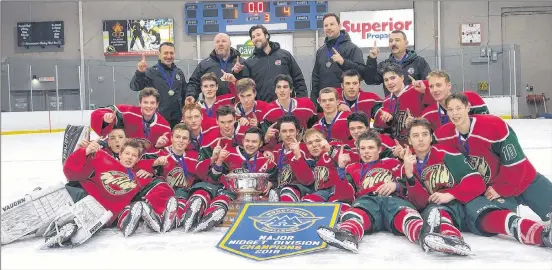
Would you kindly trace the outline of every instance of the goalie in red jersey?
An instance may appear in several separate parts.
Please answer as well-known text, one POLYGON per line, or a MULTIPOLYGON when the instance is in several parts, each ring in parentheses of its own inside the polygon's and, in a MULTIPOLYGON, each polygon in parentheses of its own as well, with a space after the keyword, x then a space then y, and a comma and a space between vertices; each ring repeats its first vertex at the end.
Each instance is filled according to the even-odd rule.
POLYGON ((451 122, 440 128, 435 135, 438 142, 455 148, 462 152, 472 167, 479 171, 483 177, 487 186, 482 202, 472 204, 466 211, 467 219, 478 225, 470 228, 473 233, 488 236, 499 234, 510 236, 525 244, 552 247, 551 227, 550 223, 545 225, 519 216, 515 213, 518 205, 526 205, 530 208, 544 221, 550 220, 552 203, 552 183, 537 171, 525 155, 513 129, 501 118, 491 115, 469 115, 470 109, 469 102, 466 96, 460 93, 454 93, 446 99, 447 112, 451 122))
POLYGON ((112 212, 114 216, 105 224, 109 224, 117 218, 117 227, 122 231, 124 236, 133 234, 142 218, 149 227, 158 232, 161 230, 160 223, 157 218, 174 210, 166 203, 170 197, 174 196, 174 192, 170 186, 163 182, 140 176, 135 166, 146 146, 138 140, 133 139, 123 144, 118 160, 102 150, 100 144, 91 141, 86 148, 80 148, 68 157, 64 166, 64 173, 69 181, 79 181, 85 191, 93 197, 106 209, 112 212), (157 210, 157 215, 153 214, 157 210))
MULTIPOLYGON (((436 101, 429 105, 422 113, 422 117, 426 119, 431 123, 433 131, 435 131, 443 125, 450 122, 446 108, 445 101, 451 94, 452 85, 451 84, 449 75, 445 71, 437 70, 429 73, 427 77, 431 94, 436 101)), ((475 114, 489 114, 488 108, 484 101, 476 92, 470 91, 462 92, 468 99, 470 106, 470 115, 475 114)))
POLYGON ((382 146, 379 134, 372 130, 367 130, 360 135, 356 141, 362 161, 350 164, 345 168, 339 168, 340 178, 349 181, 356 189, 356 198, 351 208, 342 214, 338 226, 334 228, 323 226, 319 228, 317 232, 321 239, 333 246, 358 253, 358 243, 363 237, 365 233, 370 234, 380 231, 386 230, 396 234, 405 235, 410 242, 424 246, 425 237, 430 234, 431 228, 429 223, 424 223, 421 216, 413 205, 406 200, 406 188, 402 180, 402 165, 400 161, 394 158, 380 158, 382 146))
POLYGON ((145 88, 140 91, 139 98, 140 106, 135 106, 120 104, 94 110, 91 115, 91 128, 100 136, 106 136, 115 126, 123 128, 127 137, 132 138, 141 138, 149 140, 151 147, 159 148, 165 146, 166 140, 160 139, 170 133, 170 127, 168 123, 157 111, 160 96, 157 90, 153 88, 145 88))

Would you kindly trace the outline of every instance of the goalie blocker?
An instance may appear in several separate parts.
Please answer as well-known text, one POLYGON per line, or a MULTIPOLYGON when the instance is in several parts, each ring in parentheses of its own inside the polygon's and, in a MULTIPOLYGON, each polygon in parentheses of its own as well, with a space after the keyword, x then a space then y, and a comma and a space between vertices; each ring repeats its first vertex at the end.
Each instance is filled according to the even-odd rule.
POLYGON ((75 151, 78 147, 78 143, 84 140, 90 141, 90 126, 74 126, 69 124, 66 128, 64 134, 62 154, 62 165, 64 164, 68 156, 75 151))

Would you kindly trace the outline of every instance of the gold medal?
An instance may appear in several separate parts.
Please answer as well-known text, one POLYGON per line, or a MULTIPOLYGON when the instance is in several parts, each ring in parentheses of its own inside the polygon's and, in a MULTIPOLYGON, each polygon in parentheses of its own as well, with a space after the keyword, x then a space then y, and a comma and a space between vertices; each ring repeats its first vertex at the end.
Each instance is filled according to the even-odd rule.
POLYGON ((172 96, 176 93, 172 90, 169 90, 168 92, 169 96, 172 96))

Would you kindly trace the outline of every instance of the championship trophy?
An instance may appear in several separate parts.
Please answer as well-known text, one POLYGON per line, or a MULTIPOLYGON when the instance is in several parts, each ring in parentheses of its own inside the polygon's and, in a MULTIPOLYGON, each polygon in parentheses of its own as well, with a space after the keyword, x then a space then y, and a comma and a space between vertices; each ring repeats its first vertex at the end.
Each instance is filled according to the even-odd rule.
POLYGON ((269 174, 265 173, 231 173, 224 176, 225 185, 228 190, 233 192, 237 195, 236 199, 230 203, 229 210, 223 222, 222 226, 230 226, 234 221, 240 208, 247 202, 259 202, 268 201, 268 196, 263 196, 262 193, 266 189, 269 182, 269 174))

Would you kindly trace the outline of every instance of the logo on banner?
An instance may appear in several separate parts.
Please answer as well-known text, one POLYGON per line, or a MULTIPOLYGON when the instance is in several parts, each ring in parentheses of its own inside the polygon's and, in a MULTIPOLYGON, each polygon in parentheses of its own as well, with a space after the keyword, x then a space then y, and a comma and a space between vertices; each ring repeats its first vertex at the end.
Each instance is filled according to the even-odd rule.
POLYGON ((251 40, 247 40, 244 44, 241 44, 237 45, 237 49, 240 53, 241 57, 245 59, 248 58, 253 55, 253 50, 254 52, 255 47, 252 41, 251 40))
POLYGON ((321 226, 335 227, 340 209, 340 203, 280 203, 247 203, 243 207, 232 226, 216 247, 221 249, 247 258, 259 261, 308 253, 326 248, 327 244, 318 237, 316 230, 321 226))

